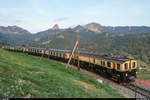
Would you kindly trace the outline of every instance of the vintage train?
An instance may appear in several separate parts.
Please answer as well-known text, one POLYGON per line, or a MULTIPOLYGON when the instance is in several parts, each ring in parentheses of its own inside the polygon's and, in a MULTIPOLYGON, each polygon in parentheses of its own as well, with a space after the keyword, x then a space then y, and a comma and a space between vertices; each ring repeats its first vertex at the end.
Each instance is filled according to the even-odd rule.
MULTIPOLYGON (((80 67, 85 69, 94 71, 95 72, 108 78, 110 78, 114 80, 120 82, 118 83, 123 82, 121 83, 127 82, 127 83, 135 80, 136 76, 137 61, 134 59, 126 57, 115 57, 104 55, 100 55, 85 53, 79 53, 79 57, 80 67)), ((47 57, 51 59, 57 60, 59 61, 68 62, 69 58, 70 57, 72 52, 71 50, 67 50, 51 49, 42 48, 30 47, 12 46, 3 46, 3 48, 10 51, 21 52, 33 55, 47 57)), ((78 61, 77 57, 77 53, 76 52, 73 56, 72 61, 71 59, 71 64, 77 65, 78 61)))

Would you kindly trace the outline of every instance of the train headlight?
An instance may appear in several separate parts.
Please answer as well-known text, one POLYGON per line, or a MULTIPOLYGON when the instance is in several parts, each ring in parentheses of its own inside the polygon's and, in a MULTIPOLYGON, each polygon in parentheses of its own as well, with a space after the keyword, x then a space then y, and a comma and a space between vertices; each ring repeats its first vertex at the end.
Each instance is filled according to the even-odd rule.
POLYGON ((125 76, 127 77, 128 75, 126 72, 125 76))

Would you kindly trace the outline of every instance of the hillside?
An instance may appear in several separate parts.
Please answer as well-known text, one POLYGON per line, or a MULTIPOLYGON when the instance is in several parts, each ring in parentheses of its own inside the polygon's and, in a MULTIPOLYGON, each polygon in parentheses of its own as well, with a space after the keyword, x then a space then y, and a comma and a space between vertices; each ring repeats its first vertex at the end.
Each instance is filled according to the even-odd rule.
POLYGON ((8 43, 8 44, 19 45, 26 41, 29 41, 27 40, 31 39, 32 34, 28 31, 20 27, 16 26, 7 26, 9 27, 0 26, 0 40, 1 40, 8 43))
POLYGON ((121 95, 115 90, 110 87, 103 84, 98 83, 93 77, 86 74, 82 72, 80 72, 75 69, 70 68, 66 69, 64 65, 52 61, 44 58, 40 61, 39 57, 31 56, 19 53, 10 52, 0 49, 0 75, 0 98, 19 98, 17 97, 26 98, 78 98, 76 97, 83 98, 122 98, 123 96, 121 95))
MULTIPOLYGON (((134 34, 116 35, 109 33, 98 34, 94 34, 94 32, 90 31, 86 32, 82 31, 79 32, 80 44, 80 50, 84 52, 91 52, 104 53, 108 54, 112 53, 116 55, 131 55, 137 59, 141 60, 149 64, 150 64, 150 33, 134 34)), ((31 41, 26 42, 25 44, 28 44, 29 46, 42 47, 48 47, 48 44, 51 48, 66 49, 72 49, 75 43, 76 39, 76 33, 74 30, 70 29, 67 30, 58 34, 46 36, 39 38, 34 39, 31 41), (49 36, 49 40, 48 38, 49 36)))

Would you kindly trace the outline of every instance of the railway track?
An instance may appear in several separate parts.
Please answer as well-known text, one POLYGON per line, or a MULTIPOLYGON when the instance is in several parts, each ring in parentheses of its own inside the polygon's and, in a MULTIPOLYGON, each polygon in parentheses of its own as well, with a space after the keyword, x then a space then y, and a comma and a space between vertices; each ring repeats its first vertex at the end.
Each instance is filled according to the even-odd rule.
POLYGON ((135 83, 130 83, 127 87, 132 90, 135 91, 135 97, 141 96, 140 97, 149 99, 150 100, 150 89, 148 89, 142 86, 135 83))

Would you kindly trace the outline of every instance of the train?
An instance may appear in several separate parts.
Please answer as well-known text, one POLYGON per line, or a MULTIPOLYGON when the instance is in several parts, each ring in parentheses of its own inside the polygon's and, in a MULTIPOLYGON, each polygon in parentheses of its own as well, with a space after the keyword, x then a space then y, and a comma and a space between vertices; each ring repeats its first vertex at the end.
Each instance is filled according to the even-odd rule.
MULTIPOLYGON (((109 78, 116 81, 120 83, 125 83, 134 82, 136 77, 137 62, 134 58, 126 57, 117 57, 105 55, 101 55, 90 53, 82 53, 80 52, 78 57, 76 51, 72 57, 71 64, 78 65, 78 61, 79 59, 80 67, 87 70, 92 71, 101 75, 107 78, 109 78)), ((19 52, 28 54, 32 55, 45 57, 51 59, 58 60, 56 61, 61 61, 67 63, 72 53, 72 50, 66 50, 54 49, 42 48, 32 47, 14 46, 3 46, 2 48, 10 51, 19 52)))

